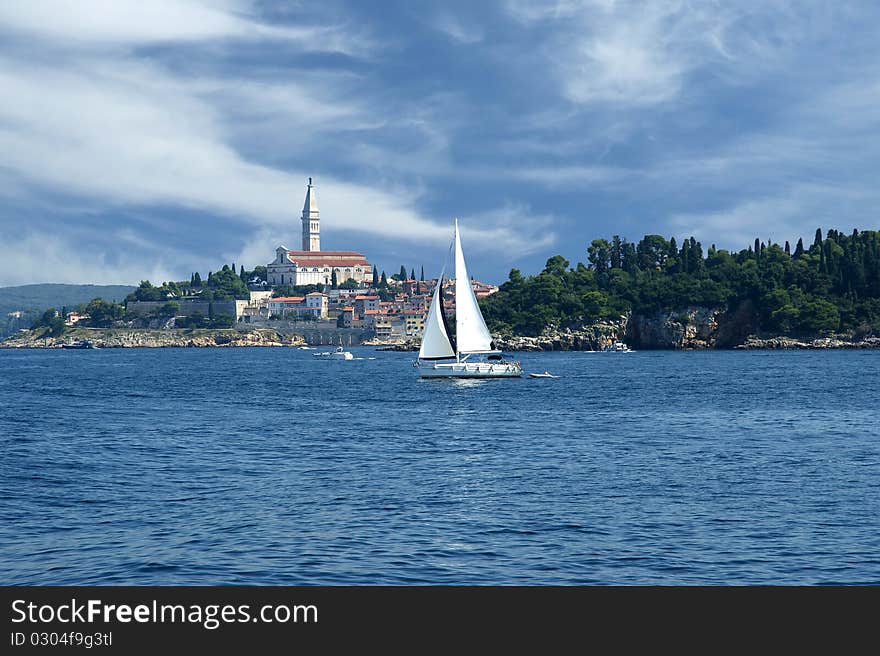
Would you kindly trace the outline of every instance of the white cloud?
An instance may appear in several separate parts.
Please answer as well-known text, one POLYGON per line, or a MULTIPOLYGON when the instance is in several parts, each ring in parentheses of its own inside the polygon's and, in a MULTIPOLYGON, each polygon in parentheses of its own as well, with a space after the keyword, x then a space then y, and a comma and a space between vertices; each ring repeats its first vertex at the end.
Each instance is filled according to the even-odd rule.
MULTIPOLYGON (((102 208, 180 207, 218 215, 252 236, 242 252, 258 262, 268 259, 246 249, 286 233, 297 219, 306 177, 314 174, 321 187, 322 211, 336 230, 353 230, 421 244, 444 242, 449 234, 446 220, 435 222, 417 209, 421 185, 349 181, 321 171, 291 148, 283 168, 267 163, 283 154, 269 145, 261 163, 260 152, 240 153, 235 137, 254 134, 241 124, 252 124, 265 141, 274 130, 280 143, 292 143, 284 136, 291 133, 306 150, 320 149, 324 137, 354 129, 366 130, 386 124, 387 107, 369 107, 346 91, 359 83, 358 77, 343 73, 322 76, 322 85, 305 73, 296 80, 247 80, 207 75, 193 77, 163 65, 160 60, 118 50, 111 56, 94 48, 103 44, 134 44, 172 40, 212 40, 229 37, 297 39, 298 33, 267 28, 248 16, 249 3, 124 2, 106 4, 86 1, 73 12, 69 3, 36 3, 19 12, 0 7, 0 33, 28 33, 47 46, 39 60, 8 47, 0 57, 0 96, 16 100, 0 104, 0 189, 16 196, 57 194, 102 208), (64 43, 64 52, 52 50, 64 43)), ((530 249, 529 234, 499 215, 495 224, 486 216, 476 234, 491 249, 530 249)), ((434 149, 445 149, 444 137, 426 119, 415 116, 409 121, 427 134, 436 132, 434 149)), ((0 263, 0 279, 7 283, 18 275, 11 263, 0 263)), ((81 270, 105 280, 102 265, 91 265, 81 270)), ((18 241, 19 248, 34 247, 40 240, 35 237, 18 241)), ((297 47, 323 49, 327 41, 318 40, 297 47)), ((167 273, 168 267, 159 264, 144 273, 167 273)), ((376 161, 390 159, 382 149, 373 155, 376 161)), ((193 252, 191 267, 199 265, 201 255, 193 252)), ((73 277, 79 265, 72 265, 65 270, 73 277)), ((92 253, 89 262, 102 261, 92 253)))
POLYGON ((481 26, 463 19, 456 15, 447 11, 440 11, 430 20, 431 24, 435 29, 444 34, 456 42, 464 44, 472 44, 477 43, 483 40, 485 35, 481 26))
POLYGON ((748 247, 756 237, 763 241, 770 239, 778 244, 788 240, 793 245, 799 237, 806 239, 812 236, 817 227, 838 229, 845 232, 872 225, 873 209, 880 201, 880 190, 867 190, 858 186, 831 186, 816 184, 799 183, 774 195, 739 201, 723 209, 712 211, 676 214, 670 220, 671 229, 681 236, 695 236, 705 244, 715 243, 721 248, 739 250, 748 247))
POLYGON ((714 2, 694 3, 679 1, 646 3, 627 0, 571 0, 544 2, 510 0, 505 4, 508 14, 525 26, 542 29, 537 49, 540 61, 558 81, 562 95, 572 102, 583 105, 602 104, 635 108, 652 106, 679 100, 686 95, 689 75, 702 69, 711 69, 714 75, 735 81, 778 67, 798 41, 804 38, 812 11, 789 11, 785 5, 760 6, 714 2))
POLYGON ((0 28, 9 33, 51 39, 55 44, 81 48, 92 48, 116 44, 140 45, 178 41, 201 41, 226 38, 247 39, 276 39, 308 41, 313 49, 345 51, 338 33, 333 28, 318 29, 310 27, 276 27, 258 22, 250 16, 252 2, 231 0, 208 2, 197 0, 76 0, 30 0, 26 2, 0 2, 0 28))
POLYGON ((174 273, 177 263, 166 259, 158 252, 152 252, 152 258, 116 258, 100 247, 84 246, 54 232, 35 232, 18 226, 17 233, 0 231, 0 278, 5 286, 36 283, 107 284, 135 284, 144 279, 160 281, 177 279, 174 273))

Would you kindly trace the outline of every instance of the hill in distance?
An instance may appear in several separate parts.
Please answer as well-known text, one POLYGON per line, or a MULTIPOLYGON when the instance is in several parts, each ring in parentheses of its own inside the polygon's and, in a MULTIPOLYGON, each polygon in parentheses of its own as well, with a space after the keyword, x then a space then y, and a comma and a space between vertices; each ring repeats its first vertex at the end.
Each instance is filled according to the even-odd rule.
POLYGON ((60 308, 64 306, 73 307, 88 302, 97 297, 120 302, 130 293, 135 290, 135 286, 117 285, 91 285, 57 284, 36 284, 8 287, 0 287, 0 316, 19 310, 43 310, 53 307, 60 308))

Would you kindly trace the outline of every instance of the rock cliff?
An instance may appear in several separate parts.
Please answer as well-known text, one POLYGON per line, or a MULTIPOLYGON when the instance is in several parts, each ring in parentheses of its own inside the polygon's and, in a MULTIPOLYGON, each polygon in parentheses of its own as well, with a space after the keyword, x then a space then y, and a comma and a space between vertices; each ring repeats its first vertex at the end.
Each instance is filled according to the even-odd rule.
POLYGON ((638 350, 666 349, 683 350, 740 348, 745 349, 784 348, 880 348, 880 337, 844 335, 835 335, 805 339, 778 336, 758 337, 758 327, 756 314, 751 303, 747 302, 731 310, 720 308, 690 307, 676 312, 660 312, 653 314, 627 314, 614 321, 602 321, 581 326, 565 327, 549 326, 537 337, 509 336, 497 339, 495 344, 505 351, 601 350, 605 346, 619 340, 638 350))

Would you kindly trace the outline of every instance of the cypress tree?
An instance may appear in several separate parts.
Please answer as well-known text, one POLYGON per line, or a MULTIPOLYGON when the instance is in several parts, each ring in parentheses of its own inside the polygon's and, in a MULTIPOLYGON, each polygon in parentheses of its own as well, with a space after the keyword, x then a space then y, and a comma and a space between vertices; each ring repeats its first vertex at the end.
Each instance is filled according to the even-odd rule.
POLYGON ((422 264, 421 269, 420 281, 425 281, 425 278, 424 267, 422 264))
POLYGON ((760 259, 761 248, 760 241, 757 237, 754 243, 754 251, 756 259, 760 259))
POLYGON ((702 248, 700 242, 696 241, 694 237, 691 237, 689 241, 690 246, 689 255, 688 270, 693 273, 701 271, 704 265, 703 261, 702 248))
POLYGON ((331 280, 331 289, 337 289, 338 284, 337 273, 335 268, 332 269, 331 280))
POLYGON ((786 240, 785 243, 784 250, 786 254, 790 256, 791 252, 790 245, 788 240, 786 240))
POLYGON ((404 265, 401 265, 399 274, 400 280, 405 280, 407 277, 407 273, 404 265))
POLYGON ((803 239, 799 238, 795 248, 794 258, 800 258, 804 254, 804 250, 803 239))
POLYGON ((379 278, 378 269, 375 267, 373 267, 373 272, 372 285, 374 288, 378 288, 379 282, 379 278))
POLYGON ((202 281, 199 272, 195 272, 193 276, 193 283, 195 287, 201 287, 202 285, 202 281))
POLYGON ((817 247, 821 247, 822 243, 822 233, 821 228, 817 228, 815 235, 813 246, 817 247))
POLYGON ((416 280, 416 278, 414 268, 411 269, 410 279, 412 280, 416 280))

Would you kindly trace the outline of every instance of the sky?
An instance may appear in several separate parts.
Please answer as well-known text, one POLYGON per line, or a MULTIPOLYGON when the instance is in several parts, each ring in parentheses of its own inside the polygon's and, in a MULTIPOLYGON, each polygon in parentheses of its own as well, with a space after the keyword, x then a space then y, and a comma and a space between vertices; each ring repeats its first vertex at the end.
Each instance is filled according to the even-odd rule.
POLYGON ((307 179, 314 177, 321 214, 322 249, 360 251, 389 275, 404 265, 436 276, 447 258, 454 218, 459 218, 470 272, 480 280, 503 283, 512 267, 535 274, 553 254, 583 262, 591 239, 616 235, 636 241, 646 234, 687 237, 737 251, 755 240, 811 238, 816 228, 878 229, 880 190, 880 4, 874 2, 750 1, 483 0, 479 2, 183 0, 7 0, 0 10, 0 286, 44 282, 101 283, 178 280, 234 262, 248 268, 271 261, 278 244, 300 248, 300 220, 307 179))

